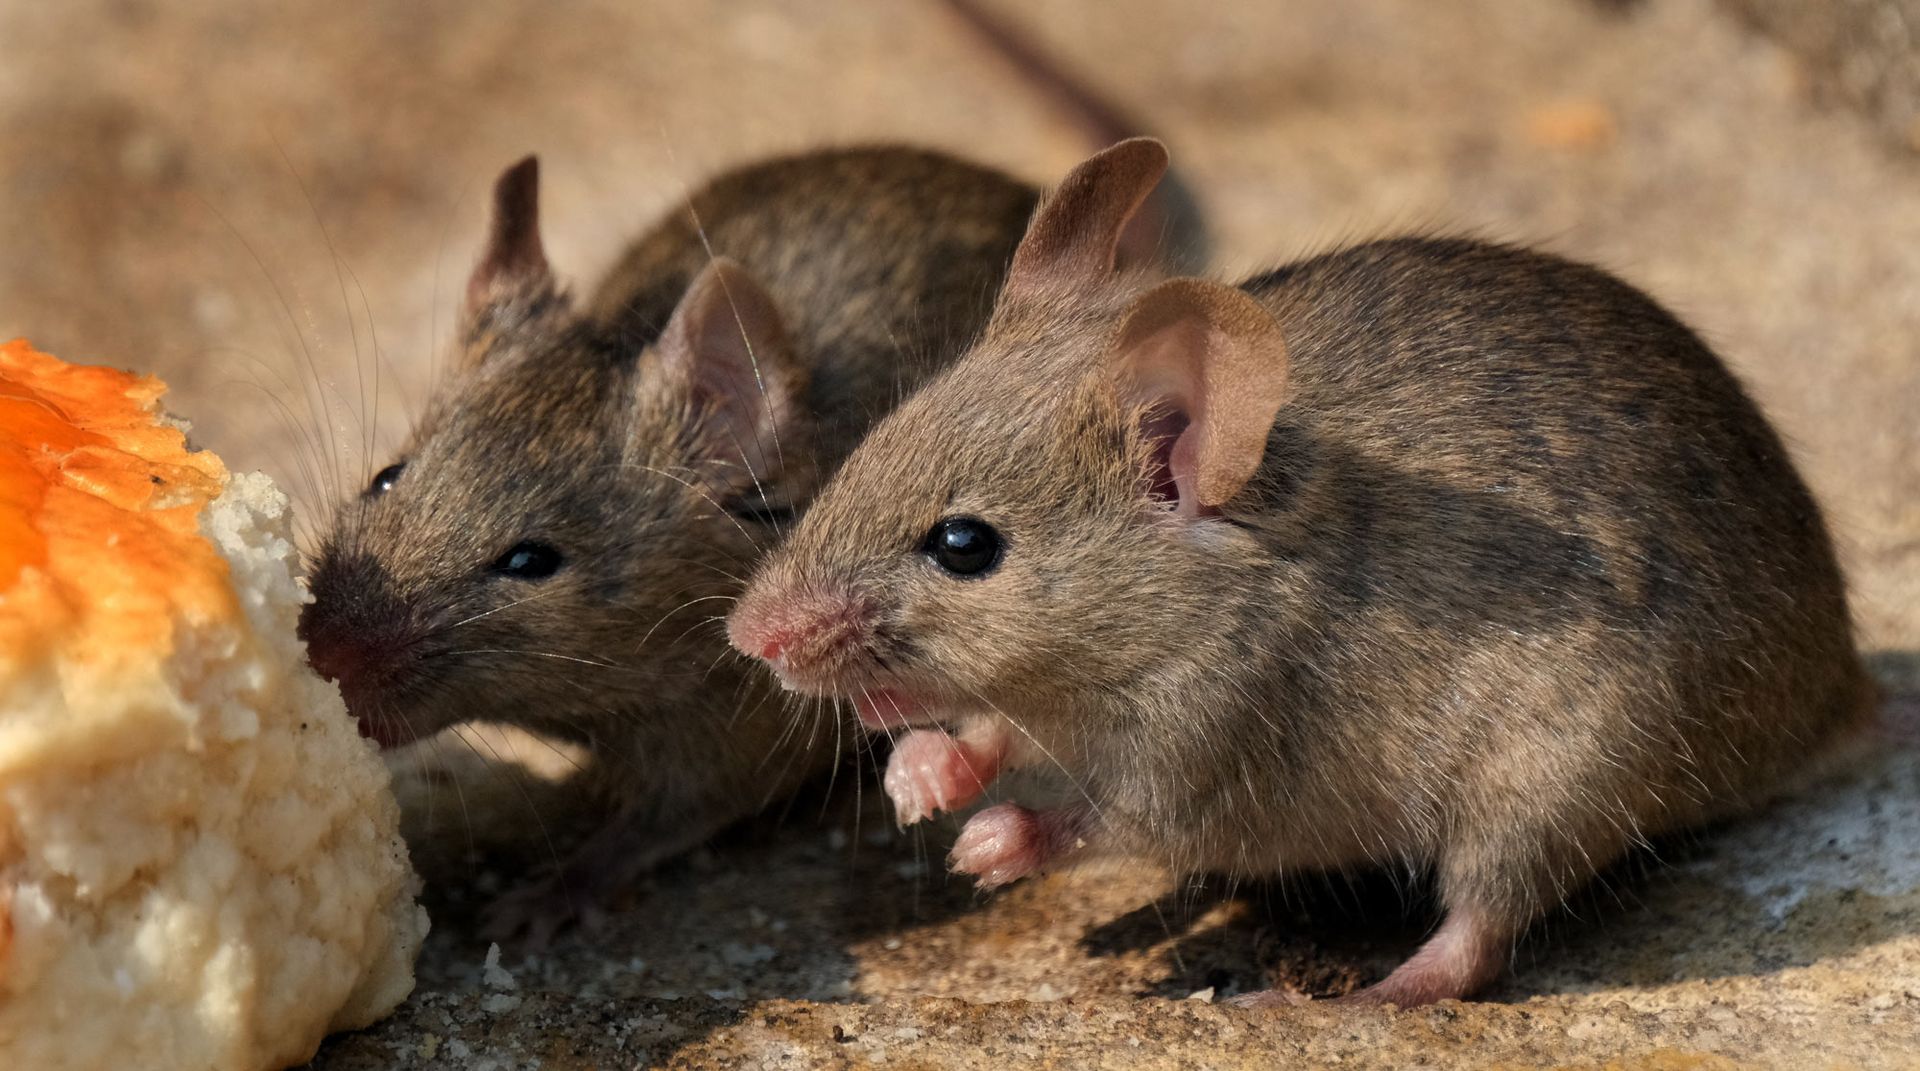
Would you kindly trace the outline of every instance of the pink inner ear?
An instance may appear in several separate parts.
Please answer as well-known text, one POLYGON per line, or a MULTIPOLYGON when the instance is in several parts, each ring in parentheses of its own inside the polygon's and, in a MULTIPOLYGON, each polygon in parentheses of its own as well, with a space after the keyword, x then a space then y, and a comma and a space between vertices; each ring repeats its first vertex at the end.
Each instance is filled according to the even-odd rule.
POLYGON ((1178 491, 1178 515, 1191 518, 1213 516, 1257 474, 1276 413, 1287 399, 1286 342, 1271 313, 1243 291, 1196 279, 1173 279, 1155 286, 1135 300, 1113 342, 1117 373, 1128 403, 1183 413, 1187 422, 1173 441, 1164 463, 1178 491))
POLYGON ((1143 423, 1141 433, 1151 445, 1149 481, 1149 494, 1156 500, 1178 507, 1180 499, 1180 490, 1173 466, 1173 459, 1177 444, 1189 425, 1186 414, 1161 405, 1151 411, 1143 423))
POLYGON ((766 403, 743 342, 736 337, 716 339, 695 369, 695 389, 740 440, 739 447, 744 450, 758 446, 758 431, 767 420, 766 403))
POLYGON ((789 360, 776 311, 754 281, 736 264, 721 257, 694 282, 676 310, 662 342, 662 359, 687 376, 694 401, 711 416, 713 461, 741 466, 726 479, 769 480, 783 461, 776 437, 789 412, 786 369, 789 360))
POLYGON ((1189 517, 1215 516, 1219 510, 1200 505, 1198 494, 1200 440, 1205 431, 1206 410, 1200 392, 1198 358, 1207 341, 1192 323, 1174 323, 1139 340, 1132 352, 1135 398, 1150 405, 1141 432, 1153 444, 1151 492, 1156 499, 1173 504, 1178 514, 1189 517))

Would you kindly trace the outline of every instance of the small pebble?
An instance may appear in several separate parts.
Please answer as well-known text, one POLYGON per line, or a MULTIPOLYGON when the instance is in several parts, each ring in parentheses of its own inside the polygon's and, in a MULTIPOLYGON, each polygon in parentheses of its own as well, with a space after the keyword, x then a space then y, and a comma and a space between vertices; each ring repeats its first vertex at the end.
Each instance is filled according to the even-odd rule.
POLYGON ((509 991, 517 989, 517 983, 513 975, 500 965, 501 950, 497 942, 489 945, 483 966, 482 979, 486 986, 494 990, 509 991))

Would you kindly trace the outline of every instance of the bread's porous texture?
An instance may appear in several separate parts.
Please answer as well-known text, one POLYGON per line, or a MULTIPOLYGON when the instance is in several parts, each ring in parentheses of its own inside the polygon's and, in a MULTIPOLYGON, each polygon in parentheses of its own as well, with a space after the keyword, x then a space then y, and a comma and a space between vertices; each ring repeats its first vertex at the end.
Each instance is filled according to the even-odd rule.
POLYGON ((309 1059, 327 1032, 364 1026, 389 1013, 412 989, 414 960, 427 929, 384 766, 351 721, 335 689, 309 671, 294 630, 301 605, 287 499, 261 474, 229 476, 209 454, 187 451, 151 413, 159 384, 136 377, 94 383, 112 404, 134 399, 151 420, 132 437, 173 451, 164 461, 143 452, 125 435, 92 424, 67 369, 14 343, 0 349, 0 407, 28 402, 81 430, 81 439, 21 437, 26 418, 8 421, 0 443, 0 535, 31 533, 0 571, 0 1067, 43 1070, 136 1067, 158 1071, 282 1068, 309 1059))

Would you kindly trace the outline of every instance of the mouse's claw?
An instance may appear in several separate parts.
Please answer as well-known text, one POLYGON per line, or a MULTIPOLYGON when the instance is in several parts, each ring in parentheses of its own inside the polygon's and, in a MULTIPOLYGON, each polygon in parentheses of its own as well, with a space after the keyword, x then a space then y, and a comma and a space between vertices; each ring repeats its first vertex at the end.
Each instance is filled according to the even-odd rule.
POLYGON ((576 921, 584 922, 590 913, 577 910, 560 874, 556 873, 528 881, 500 895, 483 912, 479 932, 481 938, 524 953, 538 953, 549 948, 556 934, 576 921))
POLYGON ((661 864, 712 838, 728 821, 724 813, 706 815, 703 820, 688 820, 668 834, 650 826, 635 826, 627 813, 615 815, 546 873, 531 878, 502 894, 482 913, 481 936, 527 953, 546 949, 558 933, 575 926, 587 931, 599 930, 609 920, 609 908, 636 885, 640 877, 661 864))
POLYGON ((981 889, 993 889, 1038 872, 1083 846, 1087 815, 1074 808, 1038 811, 1010 803, 989 807, 969 819, 948 856, 952 871, 974 876, 981 889))
POLYGON ((896 821, 904 828, 939 813, 964 807, 978 799, 999 772, 999 757, 939 730, 920 729, 908 733, 896 743, 884 776, 883 787, 896 809, 896 821))

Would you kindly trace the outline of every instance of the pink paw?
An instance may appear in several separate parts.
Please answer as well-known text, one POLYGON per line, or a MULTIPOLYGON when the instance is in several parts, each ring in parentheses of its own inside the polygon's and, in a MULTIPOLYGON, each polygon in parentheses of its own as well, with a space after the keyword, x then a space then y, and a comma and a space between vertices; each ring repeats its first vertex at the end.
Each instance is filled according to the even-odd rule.
POLYGON ((1076 837, 1074 819, 1059 812, 1039 812, 1014 804, 992 806, 969 819, 948 855, 952 871, 974 876, 982 889, 996 888, 1042 870, 1047 864, 1071 848, 1076 837))
POLYGON ((971 804, 999 774, 1000 756, 939 731, 922 729, 908 733, 895 745, 883 781, 884 790, 896 808, 897 820, 901 826, 914 824, 940 811, 951 811, 971 804))

